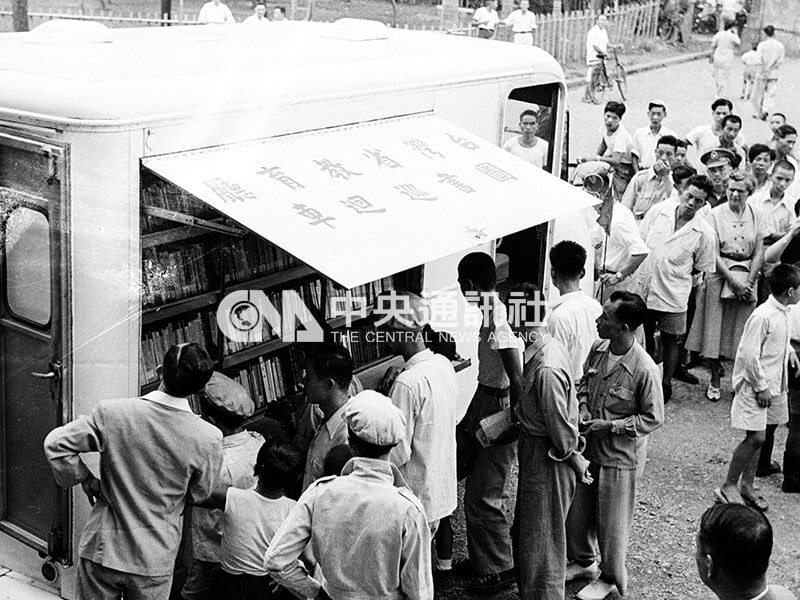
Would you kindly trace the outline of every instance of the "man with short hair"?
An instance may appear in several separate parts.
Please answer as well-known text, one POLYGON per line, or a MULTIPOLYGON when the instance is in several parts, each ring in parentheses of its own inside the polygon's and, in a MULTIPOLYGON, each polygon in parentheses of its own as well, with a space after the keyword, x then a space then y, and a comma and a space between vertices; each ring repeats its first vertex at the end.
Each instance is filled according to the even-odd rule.
POLYGON ((787 119, 785 114, 780 112, 775 112, 769 115, 767 122, 771 132, 772 132, 773 136, 770 141, 767 145, 774 150, 776 145, 774 143, 776 138, 775 136, 778 128, 783 125, 787 125, 787 119))
POLYGON ((674 160, 675 167, 682 166, 691 166, 688 161, 687 157, 688 151, 688 147, 690 144, 687 140, 680 136, 676 136, 678 143, 676 147, 675 158, 675 162, 674 160))
POLYGON ((350 397, 349 389, 353 378, 353 362, 349 351, 340 344, 330 343, 322 343, 308 349, 302 383, 308 403, 321 409, 324 417, 318 425, 307 452, 302 487, 303 492, 315 481, 323 476, 325 458, 332 448, 347 443, 347 428, 342 417, 347 403, 350 397))
POLYGON ((92 412, 50 432, 44 442, 44 451, 59 486, 71 487, 80 483, 92 507, 82 534, 78 554, 76 595, 79 600, 116 600, 122 592, 126 597, 168 600, 176 555, 181 541, 184 509, 187 503, 198 503, 207 499, 219 483, 223 456, 221 432, 192 411, 187 398, 197 393, 207 384, 213 373, 213 361, 200 345, 189 343, 172 346, 164 355, 161 370, 162 379, 158 389, 138 398, 100 401, 92 412), (100 478, 95 477, 79 455, 91 452, 100 453, 100 478))
POLYGON ((678 141, 673 135, 665 135, 658 140, 655 152, 655 161, 653 165, 644 170, 638 172, 634 175, 621 200, 622 204, 631 210, 637 220, 643 219, 652 206, 670 197, 673 187, 671 173, 674 163, 678 141))
MULTIPOLYGON (((697 156, 695 160, 699 162, 700 157, 707 152, 716 148, 719 146, 719 138, 722 133, 722 120, 733 111, 733 104, 730 100, 723 98, 718 98, 711 104, 712 116, 712 124, 700 126, 693 128, 686 136, 687 141, 694 147, 697 156)), ((735 142, 741 147, 746 148, 746 143, 744 137, 741 132, 736 137, 735 142)), ((700 164, 695 164, 701 174, 704 174, 700 164)))
POLYGON ((281 22, 286 20, 286 8, 283 6, 276 6, 273 12, 273 17, 272 22, 281 22))
POLYGON ((398 470, 389 459, 390 452, 404 438, 405 424, 402 412, 380 393, 369 390, 357 394, 348 402, 344 415, 353 456, 345 465, 340 476, 325 477, 318 480, 304 492, 271 541, 264 563, 271 576, 281 585, 306 598, 407 598, 411 600, 434 600, 431 564, 431 537, 422 504, 408 488, 398 470), (298 559, 309 544, 324 575, 322 583, 311 577, 298 559))
POLYGON ((208 24, 234 24, 236 21, 232 14, 230 8, 219 0, 210 0, 202 6, 197 19, 197 23, 208 24))
POLYGON ((520 0, 518 9, 514 10, 503 22, 504 25, 512 29, 514 43, 533 46, 533 32, 537 27, 535 14, 529 10, 529 0, 520 0))
POLYGON ((798 160, 794 154, 794 150, 797 140, 798 134, 796 128, 791 125, 786 124, 777 128, 774 134, 776 161, 785 160, 791 163, 798 170, 798 160))
POLYGON ((270 22, 266 16, 266 5, 262 2, 260 2, 255 5, 254 9, 254 13, 246 18, 243 23, 247 25, 264 25, 270 22))
POLYGON ((677 165, 671 173, 673 181, 673 190, 670 197, 671 200, 678 200, 680 194, 685 188, 688 179, 697 174, 697 172, 695 168, 689 165, 677 165))
POLYGON ((661 124, 666 117, 667 111, 665 104, 662 100, 653 100, 649 102, 647 115, 649 120, 649 125, 636 129, 633 135, 633 147, 632 152, 638 157, 639 169, 646 169, 651 167, 657 162, 656 151, 657 144, 665 136, 677 137, 677 133, 661 124))
MULTIPOLYGON (((254 470, 258 453, 265 440, 258 432, 244 430, 244 421, 254 413, 255 404, 241 384, 216 371, 199 395, 202 416, 222 433, 223 462, 219 487, 246 489, 254 487, 257 481, 254 470)), ((185 600, 207 600, 213 578, 220 569, 222 561, 221 510, 195 506, 191 507, 191 551, 192 561, 180 596, 185 600)))
POLYGON ((622 197, 633 175, 637 170, 637 159, 633 152, 633 139, 621 121, 626 111, 626 106, 622 102, 610 101, 605 104, 603 120, 604 122, 603 137, 594 158, 579 158, 578 163, 596 161, 607 163, 614 171, 612 182, 612 186, 616 199, 622 197))
MULTIPOLYGON (((583 443, 578 432, 578 413, 571 359, 565 347, 548 333, 546 328, 534 318, 524 323, 524 338, 531 341, 526 351, 519 401, 513 409, 519 424, 519 477, 515 515, 512 534, 519 595, 522 600, 563 600, 565 591, 566 519, 577 483, 589 484, 588 472, 589 464, 581 454, 583 443)), ((533 284, 523 284, 521 291, 527 305, 535 305, 542 300, 533 284)))
POLYGON ((536 135, 538 130, 539 116, 537 112, 528 108, 520 113, 519 122, 521 135, 513 137, 503 144, 503 149, 540 168, 544 168, 547 162, 548 154, 548 143, 543 139, 536 135))
POLYGON ((643 474, 646 458, 647 436, 662 426, 664 421, 664 404, 659 371, 652 359, 636 340, 635 332, 645 318, 647 308, 641 296, 628 292, 616 291, 606 303, 596 325, 600 339, 594 343, 587 358, 578 390, 580 426, 587 440, 585 454, 590 462, 591 485, 578 487, 567 521, 568 560, 572 561, 567 568, 567 580, 600 577, 597 581, 580 591, 577 596, 581 600, 603 599, 616 588, 623 597, 627 592, 626 554, 636 503, 636 488, 643 474), (598 569, 594 548, 599 545, 601 560, 598 569))
POLYGON ((679 360, 679 350, 678 338, 686 333, 688 302, 692 287, 692 276, 695 271, 714 272, 716 268, 714 246, 715 235, 710 226, 698 213, 712 193, 714 187, 706 176, 694 176, 688 180, 686 189, 681 194, 678 202, 668 200, 658 204, 649 211, 643 222, 641 230, 643 237, 651 252, 638 272, 639 287, 648 309, 644 324, 647 351, 652 356, 655 351, 654 334, 657 327, 660 331, 663 350, 663 386, 664 401, 668 403, 672 393, 671 381, 679 360))
POLYGON ((585 274, 586 251, 581 245, 566 239, 554 245, 549 252, 552 282, 559 292, 559 296, 553 303, 547 315, 547 330, 553 338, 561 343, 566 350, 570 359, 572 381, 577 382, 582 374, 582 367, 589 349, 596 338, 595 322, 603 309, 596 300, 582 291, 580 283, 585 274))
POLYGON ((774 25, 766 25, 763 30, 767 38, 759 43, 756 51, 761 60, 761 66, 758 76, 758 84, 753 98, 754 116, 766 121, 767 116, 774 110, 777 90, 779 69, 785 59, 785 48, 783 44, 774 38, 775 30, 774 25))
POLYGON ((596 69, 600 68, 601 60, 607 56, 609 40, 607 29, 608 20, 606 16, 601 14, 597 18, 595 25, 587 32, 586 43, 586 59, 587 68, 585 93, 581 101, 599 104, 592 88, 594 73, 596 69))
POLYGON ((400 470, 410 488, 421 501, 433 536, 441 519, 453 513, 457 507, 456 442, 456 427, 458 419, 458 386, 453 366, 449 360, 427 348, 423 332, 430 318, 430 309, 420 296, 409 292, 390 292, 378 296, 375 315, 381 315, 382 307, 392 307, 387 319, 381 324, 382 317, 375 323, 387 336, 386 341, 392 353, 402 356, 405 362, 389 391, 388 396, 404 415, 406 427, 404 437, 391 452, 391 460, 400 470))
POLYGON ((795 219, 795 208, 798 198, 789 195, 788 191, 796 176, 795 167, 789 161, 779 160, 774 164, 769 184, 748 198, 748 203, 762 214, 766 228, 766 234, 764 240, 765 248, 774 243, 787 233, 795 219))
POLYGON ((740 504, 716 504, 707 509, 702 515, 696 541, 696 551, 695 560, 699 576, 705 585, 721 600, 739 600, 743 598, 765 600, 796 600, 796 596, 782 586, 767 585, 767 571, 773 546, 773 533, 771 525, 765 515, 754 509, 740 504))
POLYGON ((490 39, 494 37, 499 18, 497 10, 498 3, 497 0, 484 0, 482 6, 476 9, 472 18, 472 24, 477 27, 478 37, 484 39, 490 39))
POLYGON ((736 157, 732 164, 733 168, 744 168, 747 163, 747 156, 745 150, 735 142, 742 128, 742 121, 740 117, 733 114, 725 116, 722 122, 722 130, 719 139, 719 147, 726 149, 734 153, 736 157))

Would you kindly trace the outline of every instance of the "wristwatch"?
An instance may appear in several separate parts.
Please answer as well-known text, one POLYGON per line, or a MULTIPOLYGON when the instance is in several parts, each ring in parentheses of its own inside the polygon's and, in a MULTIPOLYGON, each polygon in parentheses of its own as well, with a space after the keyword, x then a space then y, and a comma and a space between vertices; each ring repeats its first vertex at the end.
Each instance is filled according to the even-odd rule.
POLYGON ((611 430, 612 434, 620 434, 620 429, 618 425, 618 421, 612 420, 611 423, 611 430))

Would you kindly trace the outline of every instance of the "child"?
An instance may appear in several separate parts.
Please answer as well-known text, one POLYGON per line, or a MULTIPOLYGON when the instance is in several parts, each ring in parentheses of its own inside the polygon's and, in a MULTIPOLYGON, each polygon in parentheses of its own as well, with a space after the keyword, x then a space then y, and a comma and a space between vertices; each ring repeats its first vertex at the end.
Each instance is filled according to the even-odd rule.
POLYGON ((743 65, 743 86, 741 95, 741 99, 750 99, 756 83, 756 74, 761 63, 761 59, 756 51, 758 43, 753 41, 750 51, 745 52, 741 58, 743 65))
POLYGON ((284 496, 283 489, 298 480, 303 470, 303 456, 301 450, 289 441, 277 440, 264 443, 258 453, 254 471, 258 481, 255 488, 246 490, 231 487, 224 492, 216 492, 209 502, 224 510, 221 522, 222 528, 222 564, 211 584, 209 600, 275 600, 279 598, 292 598, 284 588, 278 588, 264 567, 264 557, 274 534, 297 502, 284 496))
POLYGON ((797 372, 800 364, 795 353, 790 350, 789 308, 800 300, 800 271, 791 265, 778 264, 768 277, 772 292, 766 302, 755 309, 747 321, 737 350, 732 378, 734 397, 731 409, 731 423, 734 428, 745 430, 747 437, 736 447, 731 460, 727 476, 722 486, 714 490, 715 500, 722 503, 743 501, 747 505, 762 511, 768 510, 768 503, 755 492, 754 479, 761 447, 765 442, 767 428, 788 422, 787 382, 788 378, 787 365, 797 372))

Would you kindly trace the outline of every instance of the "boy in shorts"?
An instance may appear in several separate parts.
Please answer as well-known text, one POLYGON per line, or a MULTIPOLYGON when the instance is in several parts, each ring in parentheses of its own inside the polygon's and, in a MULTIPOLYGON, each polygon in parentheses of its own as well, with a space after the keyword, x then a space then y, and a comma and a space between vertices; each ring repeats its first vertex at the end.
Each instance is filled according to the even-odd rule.
POLYGON ((734 451, 724 483, 713 492, 718 502, 741 502, 762 511, 767 510, 768 505, 764 498, 757 494, 754 487, 755 472, 768 425, 785 424, 788 420, 788 368, 798 371, 800 364, 790 345, 789 311, 791 306, 800 300, 800 271, 791 265, 778 264, 768 277, 772 292, 766 302, 756 308, 747 321, 737 350, 732 378, 734 397, 731 409, 731 423, 734 428, 744 430, 747 435, 734 451))

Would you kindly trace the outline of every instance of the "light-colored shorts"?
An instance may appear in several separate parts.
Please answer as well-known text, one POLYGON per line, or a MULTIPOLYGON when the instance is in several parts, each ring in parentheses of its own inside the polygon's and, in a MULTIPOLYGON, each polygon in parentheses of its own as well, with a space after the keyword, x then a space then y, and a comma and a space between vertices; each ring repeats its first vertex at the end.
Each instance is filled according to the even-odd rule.
POLYGON ((647 316, 661 332, 674 335, 682 335, 686 333, 687 323, 687 312, 674 313, 648 309, 647 316))
POLYGON ((788 408, 788 397, 785 393, 773 398, 770 406, 766 408, 759 406, 755 393, 749 385, 743 383, 735 392, 731 408, 731 426, 736 429, 748 431, 765 431, 767 425, 779 425, 787 423, 789 419, 788 408))

